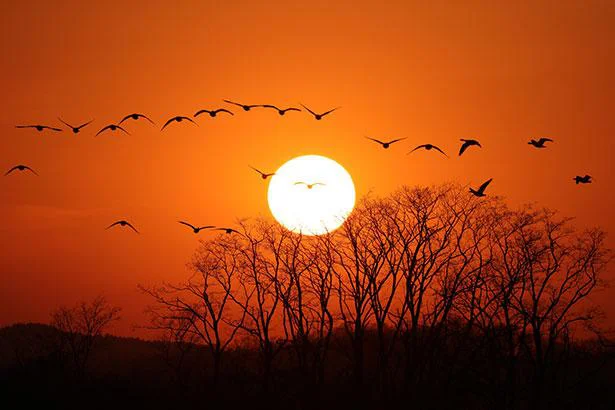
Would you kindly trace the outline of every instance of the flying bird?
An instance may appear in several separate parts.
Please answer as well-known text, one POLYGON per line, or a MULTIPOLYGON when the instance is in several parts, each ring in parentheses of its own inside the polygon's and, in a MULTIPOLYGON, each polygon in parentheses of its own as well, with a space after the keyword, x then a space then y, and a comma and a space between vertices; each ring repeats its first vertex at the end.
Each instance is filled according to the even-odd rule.
POLYGON ((231 115, 235 115, 230 111, 224 108, 218 108, 220 109, 210 110, 204 109, 200 110, 194 114, 194 117, 196 117, 204 113, 208 113, 210 117, 216 117, 219 112, 223 112, 227 113, 231 115))
POLYGON ((369 137, 364 137, 379 144, 385 149, 388 149, 390 146, 392 144, 399 141, 405 140, 407 138, 402 138, 396 139, 389 141, 385 142, 369 137))
POLYGON ((228 228, 221 227, 213 229, 214 230, 219 230, 223 231, 227 234, 236 233, 241 235, 242 234, 238 231, 232 228, 228 228))
POLYGON ((317 182, 309 184, 305 182, 301 181, 297 182, 295 182, 294 185, 300 185, 302 184, 306 186, 308 188, 306 189, 311 189, 316 186, 321 185, 323 186, 326 185, 325 183, 317 182))
POLYGON ((419 149, 424 148, 424 149, 430 151, 428 150, 434 149, 438 151, 447 157, 448 157, 448 155, 438 147, 434 145, 430 144, 424 144, 418 146, 409 152, 407 153, 409 154, 419 149))
POLYGON ((250 111, 251 108, 260 107, 262 106, 260 105, 248 105, 239 103, 224 99, 223 101, 227 103, 241 107, 244 111, 250 111))
POLYGON ((316 120, 320 120, 325 116, 337 110, 342 107, 337 107, 329 110, 323 113, 317 114, 319 113, 316 113, 306 106, 302 104, 299 104, 314 116, 316 120))
POLYGON ((261 106, 259 107, 270 108, 277 110, 279 115, 283 116, 286 112, 291 111, 296 111, 300 112, 302 110, 301 109, 293 107, 290 107, 282 109, 277 107, 278 106, 267 104, 263 105, 259 105, 261 106))
POLYGON ((483 197, 487 195, 484 192, 487 187, 491 182, 493 178, 491 178, 485 182, 476 190, 470 187, 469 190, 469 192, 478 197, 483 197))
POLYGON ((25 165, 21 165, 21 164, 13 167, 5 173, 5 176, 7 176, 16 170, 21 171, 29 170, 30 171, 34 174, 38 176, 38 173, 31 168, 25 165))
POLYGON ((63 131, 60 129, 45 125, 17 125, 14 127, 19 128, 34 128, 38 131, 41 132, 46 129, 53 131, 57 131, 58 132, 63 131))
POLYGON ((208 226, 197 227, 187 222, 182 221, 178 221, 178 223, 185 225, 191 228, 195 234, 197 234, 202 230, 206 229, 215 228, 215 226, 207 225, 208 226))
POLYGON ((114 131, 118 130, 118 129, 122 131, 128 135, 130 135, 124 128, 117 124, 109 124, 100 130, 96 135, 97 136, 107 130, 114 131))
POLYGON ((553 142, 553 140, 549 138, 541 138, 538 140, 531 139, 528 143, 529 144, 537 148, 546 148, 544 144, 547 142, 553 142))
POLYGON ((482 148, 482 146, 479 141, 472 139, 460 139, 463 143, 460 148, 459 152, 459 156, 460 156, 471 146, 477 146, 482 148))
POLYGON ((123 227, 128 226, 138 234, 139 233, 135 227, 131 224, 128 222, 124 220, 119 220, 108 226, 106 229, 109 229, 114 226, 119 225, 123 227))
POLYGON ((265 180, 269 177, 273 176, 276 174, 274 173, 266 173, 261 171, 254 167, 250 165, 248 166, 255 171, 260 174, 262 179, 265 180))
POLYGON ((151 123, 152 125, 156 125, 155 124, 150 118, 143 114, 135 113, 125 116, 119 123, 119 124, 124 123, 122 122, 129 120, 127 119, 137 120, 141 118, 145 119, 151 123))
POLYGON ((84 127, 90 124, 93 120, 91 120, 76 127, 69 124, 65 122, 65 121, 58 117, 59 122, 60 121, 68 127, 71 128, 72 132, 75 134, 79 133, 80 130, 84 127))
POLYGON ((581 176, 576 176, 572 179, 575 181, 575 184, 580 184, 578 183, 585 184, 590 183, 592 182, 591 178, 592 178, 591 176, 586 174, 587 175, 581 176))
POLYGON ((161 131, 165 129, 169 124, 175 121, 176 122, 183 122, 181 121, 185 120, 189 121, 198 126, 191 118, 183 116, 177 116, 173 117, 166 122, 161 129, 161 131))

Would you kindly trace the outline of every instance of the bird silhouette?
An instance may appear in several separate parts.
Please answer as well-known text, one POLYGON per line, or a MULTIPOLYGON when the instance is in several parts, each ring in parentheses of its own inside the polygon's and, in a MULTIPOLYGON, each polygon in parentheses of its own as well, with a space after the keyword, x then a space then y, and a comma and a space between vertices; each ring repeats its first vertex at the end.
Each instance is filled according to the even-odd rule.
POLYGON ((260 107, 262 106, 260 105, 248 105, 239 103, 224 99, 223 101, 227 103, 241 107, 244 111, 250 111, 251 108, 260 107))
POLYGON ((301 181, 297 181, 299 182, 295 182, 294 185, 300 185, 302 184, 306 186, 308 188, 306 189, 311 189, 316 186, 321 185, 323 186, 327 184, 319 182, 317 182, 308 184, 308 183, 301 181))
POLYGON ((472 139, 460 139, 463 143, 460 148, 459 152, 459 156, 460 156, 471 146, 477 146, 482 148, 482 146, 479 141, 472 139))
POLYGON ((216 117, 219 112, 223 112, 227 113, 231 115, 235 115, 231 111, 224 108, 218 108, 220 109, 210 110, 204 109, 200 110, 194 114, 194 117, 196 117, 204 113, 208 113, 210 117, 216 117))
POLYGON ((493 178, 491 178, 485 182, 476 190, 470 187, 469 190, 469 192, 478 197, 483 197, 487 195, 484 192, 487 187, 491 182, 493 178))
POLYGON ((171 118, 162 126, 161 131, 165 129, 170 123, 175 122, 181 122, 184 120, 185 120, 189 121, 198 126, 191 118, 183 116, 176 116, 171 118))
POLYGON ((405 140, 407 138, 402 138, 396 139, 389 141, 385 142, 369 137, 364 137, 379 144, 385 149, 388 149, 390 146, 392 144, 399 141, 405 140))
POLYGON ((4 175, 7 176, 16 170, 21 171, 29 170, 30 171, 34 174, 38 176, 38 173, 31 168, 25 165, 20 165, 22 164, 18 165, 17 165, 8 170, 4 175))
POLYGON ((143 118, 150 122, 152 125, 156 125, 155 124, 150 118, 143 114, 135 113, 127 115, 123 118, 122 119, 119 123, 120 124, 129 119, 136 120, 143 118))
POLYGON ((206 229, 215 228, 215 226, 207 225, 208 226, 197 227, 187 222, 182 221, 178 221, 178 223, 185 225, 191 228, 195 234, 197 234, 202 230, 206 229))
POLYGON ((528 143, 529 144, 537 148, 546 148, 546 146, 544 144, 547 142, 553 142, 553 140, 549 138, 541 138, 538 140, 531 139, 528 143))
POLYGON ((590 183, 592 182, 591 178, 592 178, 591 176, 586 174, 587 175, 581 176, 576 176, 572 179, 575 181, 575 184, 580 184, 578 183, 585 184, 590 183))
POLYGON ((241 232, 238 231, 232 228, 219 227, 212 230, 219 230, 223 231, 227 234, 236 233, 241 235, 241 232))
POLYGON ((17 125, 14 127, 19 128, 34 128, 38 131, 41 132, 46 129, 53 131, 57 131, 58 132, 63 131, 60 129, 45 125, 17 125))
POLYGON ((323 113, 316 113, 306 106, 302 104, 299 104, 314 116, 316 120, 320 120, 325 116, 337 110, 342 107, 337 107, 329 110, 323 113))
POLYGON ((434 145, 430 144, 424 144, 418 146, 406 154, 409 154, 419 149, 423 148, 428 151, 434 149, 438 151, 447 157, 448 157, 448 155, 438 147, 434 145))
POLYGON ((291 111, 296 111, 300 112, 302 110, 301 109, 293 107, 290 107, 282 109, 277 107, 278 106, 268 104, 264 104, 259 107, 270 108, 277 110, 279 115, 283 116, 286 112, 291 111))
POLYGON ((109 124, 101 129, 96 135, 97 136, 107 130, 114 131, 118 130, 118 129, 122 131, 128 135, 130 135, 124 128, 117 124, 109 124))
POLYGON ((128 226, 138 234, 139 233, 137 229, 131 224, 128 222, 124 220, 120 220, 118 221, 117 221, 108 226, 106 229, 109 229, 114 226, 119 225, 123 227, 128 226))
POLYGON ((265 173, 261 171, 250 165, 248 166, 253 169, 255 171, 260 174, 262 179, 265 180, 269 177, 273 176, 276 174, 274 173, 265 173))
POLYGON ((60 118, 58 116, 58 120, 68 127, 71 128, 72 132, 75 134, 79 133, 82 128, 90 124, 93 120, 91 120, 76 127, 69 124, 60 118))

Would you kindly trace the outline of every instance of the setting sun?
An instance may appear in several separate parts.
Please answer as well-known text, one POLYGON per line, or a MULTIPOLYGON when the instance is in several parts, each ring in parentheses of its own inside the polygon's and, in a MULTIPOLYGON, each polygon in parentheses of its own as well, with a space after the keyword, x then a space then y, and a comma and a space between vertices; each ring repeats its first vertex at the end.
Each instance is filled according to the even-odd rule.
POLYGON ((310 235, 318 235, 335 230, 341 225, 353 209, 355 201, 355 189, 351 176, 340 164, 326 157, 315 155, 306 155, 289 160, 277 170, 270 183, 268 193, 268 201, 271 212, 277 221, 289 230, 310 235))

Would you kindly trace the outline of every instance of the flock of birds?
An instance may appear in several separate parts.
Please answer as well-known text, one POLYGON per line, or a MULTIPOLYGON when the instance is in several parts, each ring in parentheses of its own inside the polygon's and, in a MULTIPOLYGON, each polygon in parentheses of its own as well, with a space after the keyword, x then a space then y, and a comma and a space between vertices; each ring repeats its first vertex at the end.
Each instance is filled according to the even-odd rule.
MULTIPOLYGON (((119 122, 106 125, 94 135, 98 136, 107 131, 111 132, 120 131, 128 135, 131 135, 121 124, 130 121, 145 120, 155 126, 155 122, 143 113, 132 113, 122 118, 119 122)), ((224 99, 225 103, 239 107, 247 112, 255 108, 275 109, 281 117, 292 111, 302 112, 302 108, 294 107, 281 108, 270 104, 244 104, 224 99)), ((197 226, 185 221, 177 222, 188 227, 196 234, 203 230, 218 230, 230 234, 234 233, 241 234, 240 232, 232 228, 209 225, 197 226)), ((193 117, 196 118, 201 115, 206 114, 213 118, 217 117, 220 113, 233 116, 233 112, 226 108, 217 108, 215 109, 202 109, 196 112, 193 117)), ((16 128, 25 129, 34 129, 39 132, 45 131, 62 132, 63 129, 47 125, 37 124, 33 125, 16 125, 16 128)), ((460 157, 470 147, 482 148, 480 141, 473 139, 460 139, 461 145, 458 153, 460 157)), ((186 121, 199 126, 191 117, 179 115, 169 118, 161 128, 161 132, 171 124, 186 121)), ((321 120, 326 116, 341 108, 339 106, 320 113, 316 112, 301 103, 300 106, 313 116, 315 120, 321 120)), ((439 147, 430 143, 426 143, 417 146, 406 154, 410 154, 421 149, 428 151, 434 150, 447 157, 449 156, 439 147)), ((366 136, 366 138, 378 144, 384 149, 388 149, 394 144, 407 139, 401 138, 385 141, 366 136)), ((484 197, 486 189, 494 178, 490 178, 476 189, 470 187, 469 192, 477 197, 484 197)), ((76 135, 85 127, 91 124, 93 120, 77 125, 72 125, 61 119, 57 119, 76 135)), ((8 176, 17 171, 28 171, 38 176, 37 172, 27 165, 19 164, 9 169, 4 176, 8 176)), ((551 138, 542 138, 537 140, 532 139, 527 143, 538 149, 544 149, 547 142, 554 142, 551 138)), ((116 226, 131 228, 134 232, 140 233, 131 223, 125 220, 119 220, 109 225, 106 230, 116 226)), ((325 182, 315 182, 295 181, 294 186, 304 186, 310 190, 317 186, 325 186, 325 182)), ((586 184, 592 182, 592 177, 587 174, 583 176, 576 175, 573 179, 576 184, 586 184)), ((276 175, 275 173, 266 173, 250 165, 249 167, 260 174, 261 178, 265 180, 276 175)))

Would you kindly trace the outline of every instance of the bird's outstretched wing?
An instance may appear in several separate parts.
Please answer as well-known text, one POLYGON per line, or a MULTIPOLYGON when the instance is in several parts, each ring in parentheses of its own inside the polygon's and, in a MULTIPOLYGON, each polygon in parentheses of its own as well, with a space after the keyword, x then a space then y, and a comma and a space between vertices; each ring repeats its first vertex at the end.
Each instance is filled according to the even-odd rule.
POLYGON ((10 173, 19 168, 19 166, 14 166, 14 167, 8 170, 4 175, 4 176, 8 176, 10 173))
POLYGON ((491 182, 493 178, 490 178, 490 179, 486 181, 479 187, 477 191, 481 193, 485 193, 484 192, 487 187, 491 182))
POLYGON ((377 139, 376 139, 366 136, 365 138, 369 139, 370 140, 378 143, 382 145, 386 144, 384 142, 377 139))
POLYGON ((211 225, 208 225, 200 227, 197 229, 201 230, 206 229, 215 228, 215 226, 211 225))
POLYGON ((222 108, 215 110, 216 113, 220 112, 224 112, 230 114, 230 115, 234 115, 234 113, 229 110, 224 108, 222 108))
POLYGON ((91 120, 87 122, 82 124, 75 128, 80 129, 90 124, 93 120, 91 120))
POLYGON ((58 116, 58 120, 68 127, 72 129, 75 128, 63 120, 59 117, 58 116))
POLYGON ((176 118, 178 117, 173 117, 170 119, 162 126, 161 131, 165 129, 168 125, 174 121, 176 121, 176 118))
POLYGON ((138 234, 139 234, 139 231, 130 223, 126 221, 126 225, 130 227, 132 229, 138 234))
POLYGON ((540 138, 538 142, 538 144, 542 145, 543 144, 546 142, 553 142, 553 140, 549 138, 540 138))
POLYGON ((59 132, 63 131, 59 128, 52 127, 48 126, 44 126, 44 128, 54 131, 59 132))
POLYGON ((191 118, 183 116, 180 116, 179 118, 187 120, 198 126, 198 124, 191 119, 191 118))
POLYGON ((124 128, 119 125, 116 125, 116 127, 128 135, 130 135, 130 133, 124 129, 124 128))
POLYGON ((281 111, 296 111, 301 112, 301 109, 294 107, 289 107, 283 110, 281 111))
POLYGON ((178 223, 188 226, 193 229, 196 229, 196 227, 191 224, 187 222, 182 221, 178 221, 178 223))
POLYGON ((248 165, 249 167, 258 173, 262 175, 265 175, 265 173, 250 165, 248 165))
POLYGON ((210 114, 212 111, 205 109, 204 109, 197 111, 194 115, 194 117, 196 117, 204 113, 210 114))
POLYGON ((103 132, 108 129, 110 129, 111 125, 108 125, 106 126, 99 131, 98 132, 95 136, 97 136, 103 132))
POLYGON ((400 138, 392 140, 388 142, 389 145, 406 139, 408 138, 406 137, 402 138, 400 138))
POLYGON ((432 147, 447 157, 448 157, 448 155, 438 147, 434 145, 432 147))
POLYGON ((325 183, 317 182, 310 185, 313 187, 319 185, 323 186, 327 185, 325 183))
POLYGON ((461 140, 464 141, 461 147, 460 146, 459 155, 460 157, 471 144, 466 140, 461 140))
POLYGON ((306 106, 302 104, 300 104, 300 105, 313 115, 315 116, 319 115, 317 114, 309 108, 306 106))
POLYGON ((148 121, 153 125, 155 125, 155 123, 147 116, 143 114, 138 114, 138 116, 139 116, 146 119, 148 121))
POLYGON ((122 118, 119 122, 119 124, 120 124, 129 119, 134 115, 136 114, 130 114, 122 118))
POLYGON ((424 145, 420 145, 414 148, 414 149, 407 153, 408 154, 409 154, 419 149, 427 147, 426 146, 426 144, 422 144, 424 145))
POLYGON ((258 105, 255 107, 271 108, 279 111, 283 111, 281 109, 274 105, 268 104, 261 104, 263 105, 258 105))
POLYGON ((299 185, 303 184, 304 185, 308 185, 308 184, 302 181, 297 181, 299 182, 295 182, 294 185, 299 185))
POLYGON ((113 223, 106 228, 107 229, 109 229, 113 227, 114 226, 121 224, 122 221, 117 221, 113 223))
POLYGON ((17 125, 14 127, 20 129, 25 128, 35 128, 38 126, 34 125, 17 125))
POLYGON ((238 102, 232 102, 234 101, 224 99, 223 101, 227 103, 241 107, 244 107, 244 104, 236 103, 238 102))
POLYGON ((339 107, 336 107, 325 112, 321 114, 321 117, 329 114, 341 108, 341 107, 337 106, 339 107))

